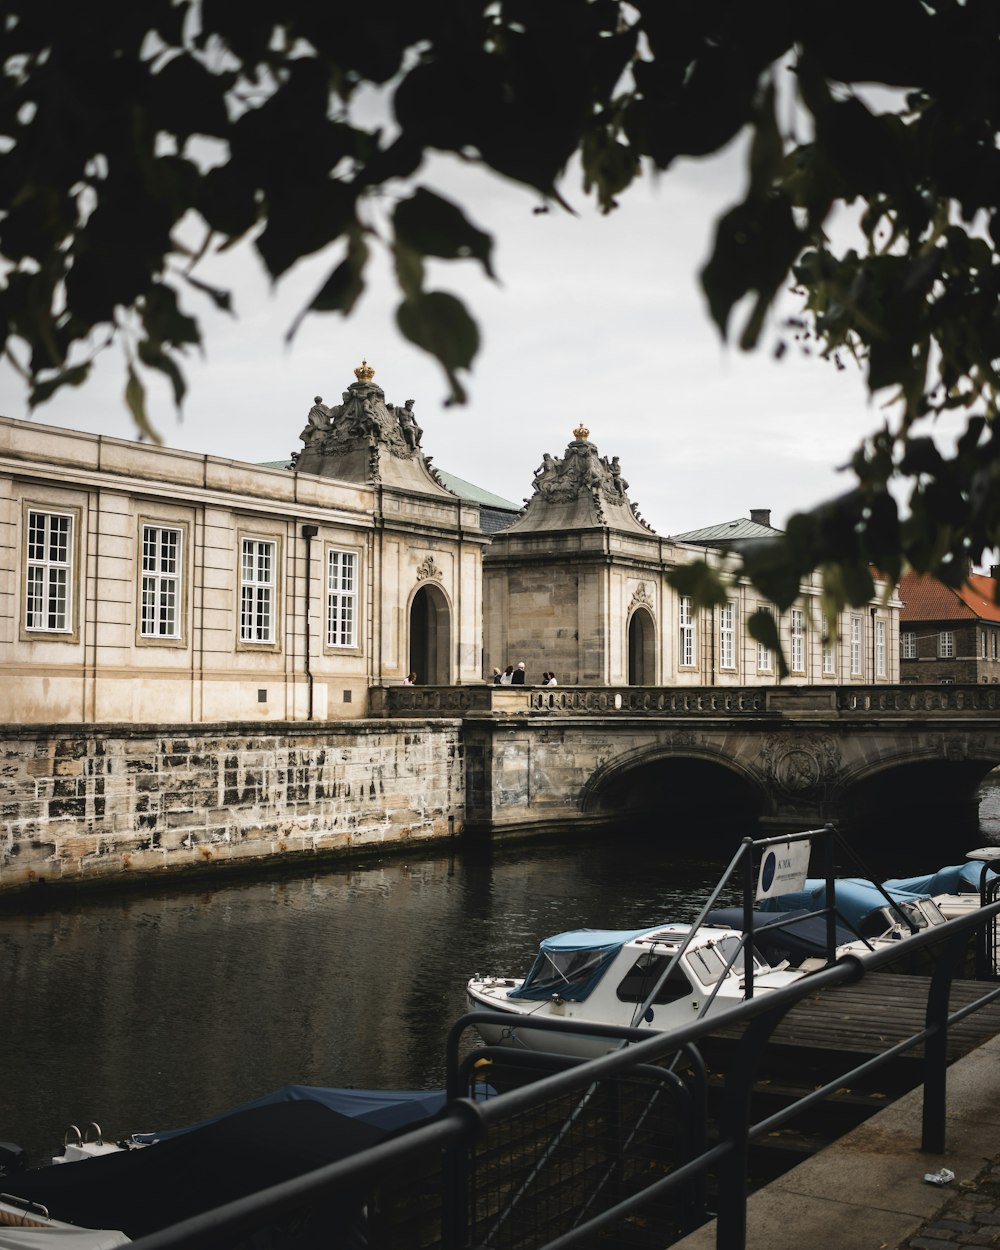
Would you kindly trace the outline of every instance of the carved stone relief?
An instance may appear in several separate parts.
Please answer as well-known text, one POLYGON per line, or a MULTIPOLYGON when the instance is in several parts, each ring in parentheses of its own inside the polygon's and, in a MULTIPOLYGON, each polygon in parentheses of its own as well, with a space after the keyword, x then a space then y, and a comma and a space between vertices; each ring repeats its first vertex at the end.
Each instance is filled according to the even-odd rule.
POLYGON ((843 769, 838 742, 830 735, 779 734, 768 736, 761 751, 761 764, 764 772, 780 790, 793 797, 817 795, 837 780, 843 769))
POLYGON ((654 608, 653 601, 648 591, 645 583, 641 582, 636 589, 629 604, 629 613, 633 611, 639 606, 643 606, 652 612, 654 608))
POLYGON ((436 564, 432 555, 427 555, 422 562, 417 571, 417 581, 429 579, 443 580, 443 572, 436 564))

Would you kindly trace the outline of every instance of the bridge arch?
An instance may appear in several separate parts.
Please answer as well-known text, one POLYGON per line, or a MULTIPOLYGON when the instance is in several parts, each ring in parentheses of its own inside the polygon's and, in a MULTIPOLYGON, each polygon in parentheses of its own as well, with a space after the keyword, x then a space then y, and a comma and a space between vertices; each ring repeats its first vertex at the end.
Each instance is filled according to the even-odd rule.
POLYGON ((892 752, 879 759, 865 762, 842 777, 836 798, 839 817, 846 829, 861 831, 877 829, 883 839, 894 832, 888 840, 912 841, 913 837, 939 839, 945 852, 952 838, 957 838, 954 852, 959 855, 967 846, 967 834, 977 831, 979 824, 979 791, 982 781, 998 764, 998 759, 970 758, 956 750, 942 754, 939 743, 927 743, 914 748, 892 752))
POLYGON ((628 819, 636 829, 652 834, 682 827, 685 831, 697 830, 699 837, 708 832, 746 836, 771 809, 763 776, 752 766, 708 744, 654 745, 635 749, 606 762, 592 773, 580 793, 580 809, 585 815, 628 819))

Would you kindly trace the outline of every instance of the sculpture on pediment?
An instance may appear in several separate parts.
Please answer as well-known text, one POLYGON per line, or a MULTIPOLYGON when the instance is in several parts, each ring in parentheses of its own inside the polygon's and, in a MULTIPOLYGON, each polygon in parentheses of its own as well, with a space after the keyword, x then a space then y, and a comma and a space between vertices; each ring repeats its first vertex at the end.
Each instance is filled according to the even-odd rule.
MULTIPOLYGON (((403 438, 413 452, 419 448, 422 436, 422 429, 416 421, 412 410, 414 399, 407 399, 403 407, 395 410, 403 438)), ((391 409, 393 405, 386 405, 391 409)))
POLYGON ((318 458, 343 456, 368 446, 401 459, 410 459, 420 454, 422 431, 413 413, 413 399, 398 408, 386 402, 383 389, 373 382, 374 369, 364 361, 354 371, 357 380, 342 394, 342 404, 329 408, 317 396, 307 416, 307 423, 300 436, 305 447, 294 457, 299 466, 318 458))
POLYGON ((307 448, 324 435, 329 428, 331 421, 331 409, 322 403, 322 397, 317 395, 314 400, 314 404, 307 415, 307 423, 299 437, 307 448))

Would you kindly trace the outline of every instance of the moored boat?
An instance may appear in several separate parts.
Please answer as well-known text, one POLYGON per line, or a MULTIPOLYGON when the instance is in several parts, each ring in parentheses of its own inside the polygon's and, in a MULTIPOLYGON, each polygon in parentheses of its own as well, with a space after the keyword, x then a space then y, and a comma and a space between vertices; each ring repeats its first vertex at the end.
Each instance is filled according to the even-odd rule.
POLYGON ((748 956, 744 935, 730 926, 671 924, 635 931, 575 930, 543 939, 534 964, 524 979, 478 976, 467 982, 469 1009, 496 1012, 497 1022, 481 1021, 475 1026, 486 1042, 590 1058, 619 1046, 621 1041, 587 1032, 587 1025, 609 1025, 661 1032, 677 1029, 710 1013, 719 1013, 745 1000, 747 989, 747 958, 752 961, 753 994, 764 993, 787 984, 805 974, 783 966, 773 967, 757 953, 748 956), (580 1032, 555 1032, 529 1027, 539 1020, 561 1020, 579 1023, 580 1032))

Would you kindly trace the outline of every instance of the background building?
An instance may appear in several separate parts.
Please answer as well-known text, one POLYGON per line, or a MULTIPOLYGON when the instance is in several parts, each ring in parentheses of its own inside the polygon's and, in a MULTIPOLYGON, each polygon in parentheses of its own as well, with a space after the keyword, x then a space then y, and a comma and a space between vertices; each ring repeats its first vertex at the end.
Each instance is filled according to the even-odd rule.
MULTIPOLYGON (((781 532, 770 527, 768 512, 670 539, 657 536, 630 501, 617 457, 601 456, 582 425, 560 459, 547 454, 535 474, 533 493, 521 517, 494 537, 484 556, 484 640, 488 665, 526 664, 529 684, 546 671, 554 671, 560 684, 738 686, 775 684, 780 680, 777 657, 748 634, 746 620, 757 610, 775 611, 748 582, 733 573, 728 603, 702 612, 669 585, 666 573, 681 564, 701 559, 720 569, 737 567, 724 549, 738 550, 741 543, 771 540, 781 532)), ((869 606, 840 613, 834 634, 827 630, 820 608, 821 582, 816 574, 802 583, 800 602, 778 618, 779 635, 792 684, 898 682, 898 599, 883 596, 884 583, 869 606)))
POLYGON ((997 568, 993 567, 990 576, 970 572, 967 583, 954 589, 931 577, 910 571, 901 580, 898 594, 903 604, 900 615, 900 679, 904 682, 927 683, 1000 683, 1000 607, 997 602, 997 568))

